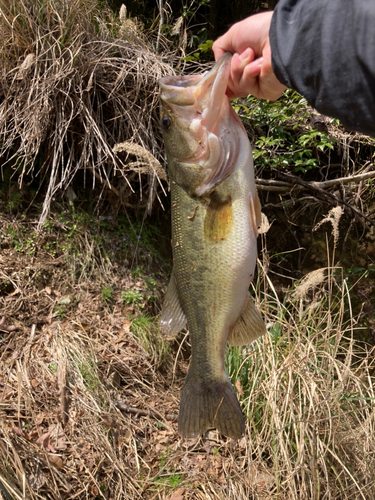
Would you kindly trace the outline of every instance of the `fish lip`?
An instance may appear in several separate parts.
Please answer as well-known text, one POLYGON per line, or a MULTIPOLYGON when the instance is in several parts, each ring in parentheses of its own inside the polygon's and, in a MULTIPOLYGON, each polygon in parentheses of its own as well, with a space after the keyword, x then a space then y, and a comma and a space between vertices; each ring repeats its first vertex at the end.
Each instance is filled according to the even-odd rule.
MULTIPOLYGON (((185 76, 184 75, 172 76, 165 76, 159 80, 159 86, 162 93, 161 98, 166 102, 171 100, 163 96, 163 92, 175 92, 179 94, 184 89, 191 87, 199 87, 205 84, 210 78, 214 82, 220 72, 224 73, 228 72, 229 77, 229 71, 232 55, 230 52, 226 52, 215 64, 213 67, 202 74, 185 76)), ((191 103, 185 103, 188 105, 191 103)))
POLYGON ((232 54, 230 52, 226 52, 215 64, 210 70, 202 74, 203 77, 201 81, 200 80, 199 85, 203 84, 208 79, 212 76, 216 78, 219 72, 223 72, 228 71, 229 74, 229 70, 230 64, 232 58, 232 54))

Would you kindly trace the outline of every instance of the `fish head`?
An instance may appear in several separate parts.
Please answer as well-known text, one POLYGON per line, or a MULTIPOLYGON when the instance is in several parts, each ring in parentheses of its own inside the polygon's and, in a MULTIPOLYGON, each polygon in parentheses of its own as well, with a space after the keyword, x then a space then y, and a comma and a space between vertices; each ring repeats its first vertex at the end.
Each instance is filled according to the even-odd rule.
POLYGON ((236 129, 233 125, 233 120, 240 122, 231 107, 226 92, 230 72, 231 54, 226 52, 210 71, 199 75, 179 76, 169 76, 162 78, 159 82, 161 92, 160 99, 160 124, 164 139, 168 162, 168 170, 171 181, 176 183, 190 195, 194 197, 199 197, 210 193, 217 185, 221 181, 229 175, 233 168, 238 147, 238 140, 236 129))

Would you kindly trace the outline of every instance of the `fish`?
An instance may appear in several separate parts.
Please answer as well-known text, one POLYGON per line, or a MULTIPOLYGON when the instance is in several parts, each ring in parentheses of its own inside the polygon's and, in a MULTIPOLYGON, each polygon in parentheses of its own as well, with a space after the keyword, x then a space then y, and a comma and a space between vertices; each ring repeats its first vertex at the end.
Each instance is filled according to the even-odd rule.
POLYGON ((191 438, 203 436, 213 427, 224 436, 239 439, 245 432, 244 417, 233 387, 225 371, 225 351, 227 344, 239 346, 251 343, 266 332, 266 327, 248 290, 254 275, 257 256, 257 238, 261 215, 261 208, 256 189, 251 145, 241 121, 234 111, 226 94, 232 54, 226 52, 209 72, 196 75, 165 76, 160 81, 160 122, 166 153, 171 196, 172 242, 173 266, 160 317, 160 328, 165 336, 172 338, 187 326, 191 345, 191 360, 181 395, 178 423, 178 430, 181 436, 191 438))

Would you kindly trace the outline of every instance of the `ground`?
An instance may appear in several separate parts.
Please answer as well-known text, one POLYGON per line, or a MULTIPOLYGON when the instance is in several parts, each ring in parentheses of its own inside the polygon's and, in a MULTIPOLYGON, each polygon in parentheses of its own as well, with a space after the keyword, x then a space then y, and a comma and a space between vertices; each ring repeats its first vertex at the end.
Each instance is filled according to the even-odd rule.
MULTIPOLYGON (((352 498, 361 498, 359 491, 372 492, 374 451, 371 434, 374 416, 362 405, 362 398, 371 398, 371 391, 362 379, 365 375, 371 378, 371 355, 362 348, 360 358, 349 361, 350 344, 343 338, 343 351, 337 343, 338 357, 330 375, 330 349, 321 358, 313 336, 306 340, 296 327, 287 334, 295 338, 291 344, 279 332, 286 319, 267 311, 275 307, 273 299, 262 299, 262 311, 268 318, 269 339, 241 353, 241 359, 230 353, 227 364, 246 413, 250 410, 246 436, 238 441, 223 438, 212 431, 205 439, 183 441, 176 430, 180 392, 189 363, 189 348, 185 333, 175 340, 164 340, 159 331, 157 319, 171 266, 167 247, 168 235, 163 237, 151 223, 144 232, 141 224, 124 217, 87 215, 68 204, 54 208, 41 234, 36 231, 35 217, 1 215, 0 292, 0 485, 3 498, 104 498, 111 499, 136 498, 173 500, 231 498, 235 499, 298 498, 320 498, 319 489, 333 489, 327 498, 344 498, 338 482, 346 486, 352 498), (309 469, 305 474, 299 465, 305 461, 322 476, 320 482, 309 486, 309 469), (333 429, 337 446, 327 458, 324 442, 333 429), (295 390, 300 394, 301 417, 297 417, 296 402, 288 396, 295 390), (315 446, 310 444, 311 422, 319 438, 315 446), (331 412, 332 424, 326 424, 319 410, 331 412), (347 400, 334 399, 338 388, 349 395, 347 400), (340 473, 336 479, 327 465, 330 461, 340 473), (361 460, 349 456, 359 445, 361 460), (296 420, 306 421, 306 429, 296 425, 296 420), (279 412, 292 404, 287 417, 279 412), (309 397, 317 403, 315 408, 309 404, 309 397), (337 408, 343 404, 336 416, 331 406, 337 408), (319 368, 312 370, 315 357, 319 368)), ((319 306, 313 299, 306 309, 322 319, 318 330, 327 329, 327 317, 320 314, 319 306)), ((351 328, 343 317, 338 327, 345 333, 351 328)))

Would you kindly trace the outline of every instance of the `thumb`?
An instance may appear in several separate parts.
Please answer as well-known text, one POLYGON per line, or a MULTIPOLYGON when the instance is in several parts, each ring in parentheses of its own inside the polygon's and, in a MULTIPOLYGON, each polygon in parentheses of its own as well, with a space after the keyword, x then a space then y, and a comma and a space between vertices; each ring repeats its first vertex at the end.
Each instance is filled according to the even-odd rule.
POLYGON ((217 39, 212 46, 212 49, 214 53, 215 59, 215 61, 217 61, 227 52, 221 48, 220 45, 220 41, 222 37, 221 37, 217 39))

